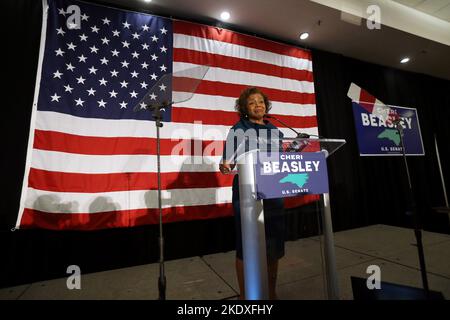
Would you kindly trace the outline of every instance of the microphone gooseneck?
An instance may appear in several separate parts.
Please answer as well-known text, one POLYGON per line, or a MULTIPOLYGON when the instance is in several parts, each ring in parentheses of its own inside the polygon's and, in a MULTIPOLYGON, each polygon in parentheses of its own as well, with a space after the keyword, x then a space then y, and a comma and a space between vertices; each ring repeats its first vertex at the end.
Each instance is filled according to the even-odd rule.
POLYGON ((265 113, 264 118, 273 119, 282 124, 282 125, 296 133, 298 139, 299 138, 310 138, 311 135, 310 135, 306 133, 301 133, 296 130, 288 125, 284 122, 277 118, 271 115, 266 114, 265 113))

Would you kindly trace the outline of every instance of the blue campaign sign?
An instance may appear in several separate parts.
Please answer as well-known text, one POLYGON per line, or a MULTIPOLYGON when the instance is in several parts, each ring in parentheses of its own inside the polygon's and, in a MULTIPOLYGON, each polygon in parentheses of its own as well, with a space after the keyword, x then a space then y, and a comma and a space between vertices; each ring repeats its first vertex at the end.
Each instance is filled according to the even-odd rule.
POLYGON ((303 153, 278 153, 275 159, 264 159, 264 157, 259 157, 259 161, 256 165, 256 173, 257 195, 258 199, 265 199, 278 198, 309 194, 319 194, 328 193, 328 181, 327 168, 325 154, 322 152, 307 152, 303 153))
MULTIPOLYGON (((355 122, 359 150, 361 156, 379 156, 402 155, 402 149, 400 141, 400 137, 396 128, 391 124, 387 124, 376 116, 369 113, 360 105, 353 101, 353 111, 355 122)), ((406 155, 424 155, 424 150, 417 112, 415 108, 409 108, 389 106, 393 111, 399 115, 403 127, 405 151, 406 155)))

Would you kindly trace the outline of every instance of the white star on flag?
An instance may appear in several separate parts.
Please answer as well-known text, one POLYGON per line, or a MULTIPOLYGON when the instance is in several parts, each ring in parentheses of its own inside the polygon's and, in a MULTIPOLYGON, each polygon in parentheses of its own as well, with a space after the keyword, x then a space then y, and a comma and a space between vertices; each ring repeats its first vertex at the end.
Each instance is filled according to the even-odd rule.
POLYGON ((79 83, 84 84, 84 83, 86 79, 85 79, 81 76, 78 78, 76 78, 78 85, 79 83))
POLYGON ((96 74, 96 70, 97 71, 99 70, 97 69, 93 66, 92 67, 87 70, 89 70, 89 74, 96 74))
POLYGON ((65 91, 66 92, 67 92, 71 93, 73 89, 74 88, 70 87, 70 85, 66 85, 65 87, 64 85, 65 91))
POLYGON ((61 79, 61 75, 64 75, 58 71, 60 70, 55 70, 57 71, 52 74, 54 74, 54 78, 58 78, 61 79))
POLYGON ((148 86, 148 84, 144 82, 142 82, 141 84, 140 82, 141 88, 145 88, 145 90, 148 86))
POLYGON ((77 106, 83 106, 83 105, 85 101, 84 101, 79 98, 76 100, 75 99, 76 105, 77 106))
POLYGON ((128 104, 124 101, 123 100, 120 104, 121 108, 120 106, 121 109, 126 109, 127 105, 128 104))
POLYGON ((59 98, 60 100, 61 96, 59 96, 55 93, 52 97, 51 95, 52 101, 51 99, 52 102, 55 101, 59 102, 59 98))
POLYGON ((107 108, 106 107, 106 102, 102 99, 99 101, 97 101, 99 105, 99 107, 107 108))

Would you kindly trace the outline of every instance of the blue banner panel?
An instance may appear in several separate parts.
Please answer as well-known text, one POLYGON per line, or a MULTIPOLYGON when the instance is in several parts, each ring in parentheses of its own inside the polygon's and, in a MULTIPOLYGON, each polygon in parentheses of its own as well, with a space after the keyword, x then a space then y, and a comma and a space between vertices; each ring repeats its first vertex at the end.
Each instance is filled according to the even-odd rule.
POLYGON ((279 153, 276 159, 266 159, 260 156, 256 168, 256 178, 258 199, 265 199, 289 197, 293 196, 309 194, 319 194, 328 193, 328 181, 327 168, 325 154, 322 152, 308 152, 304 153, 279 153))
MULTIPOLYGON (((359 150, 361 156, 381 156, 402 155, 402 149, 400 141, 400 137, 397 130, 393 124, 387 124, 376 116, 369 113, 358 103, 353 102, 353 111, 355 122, 359 150)), ((405 151, 406 155, 424 155, 424 151, 417 112, 415 108, 408 108, 388 106, 398 114, 401 120, 401 125, 403 126, 405 151)))

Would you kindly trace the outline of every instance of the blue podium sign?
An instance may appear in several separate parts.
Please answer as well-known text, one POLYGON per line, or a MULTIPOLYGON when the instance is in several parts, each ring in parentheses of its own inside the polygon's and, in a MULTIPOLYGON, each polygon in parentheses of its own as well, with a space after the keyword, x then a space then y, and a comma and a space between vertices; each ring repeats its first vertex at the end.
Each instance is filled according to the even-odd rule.
POLYGON ((329 192, 326 160, 324 152, 284 153, 279 153, 276 159, 264 160, 264 157, 258 156, 258 162, 255 164, 257 197, 259 199, 265 199, 278 198, 309 194, 321 194, 329 192))

